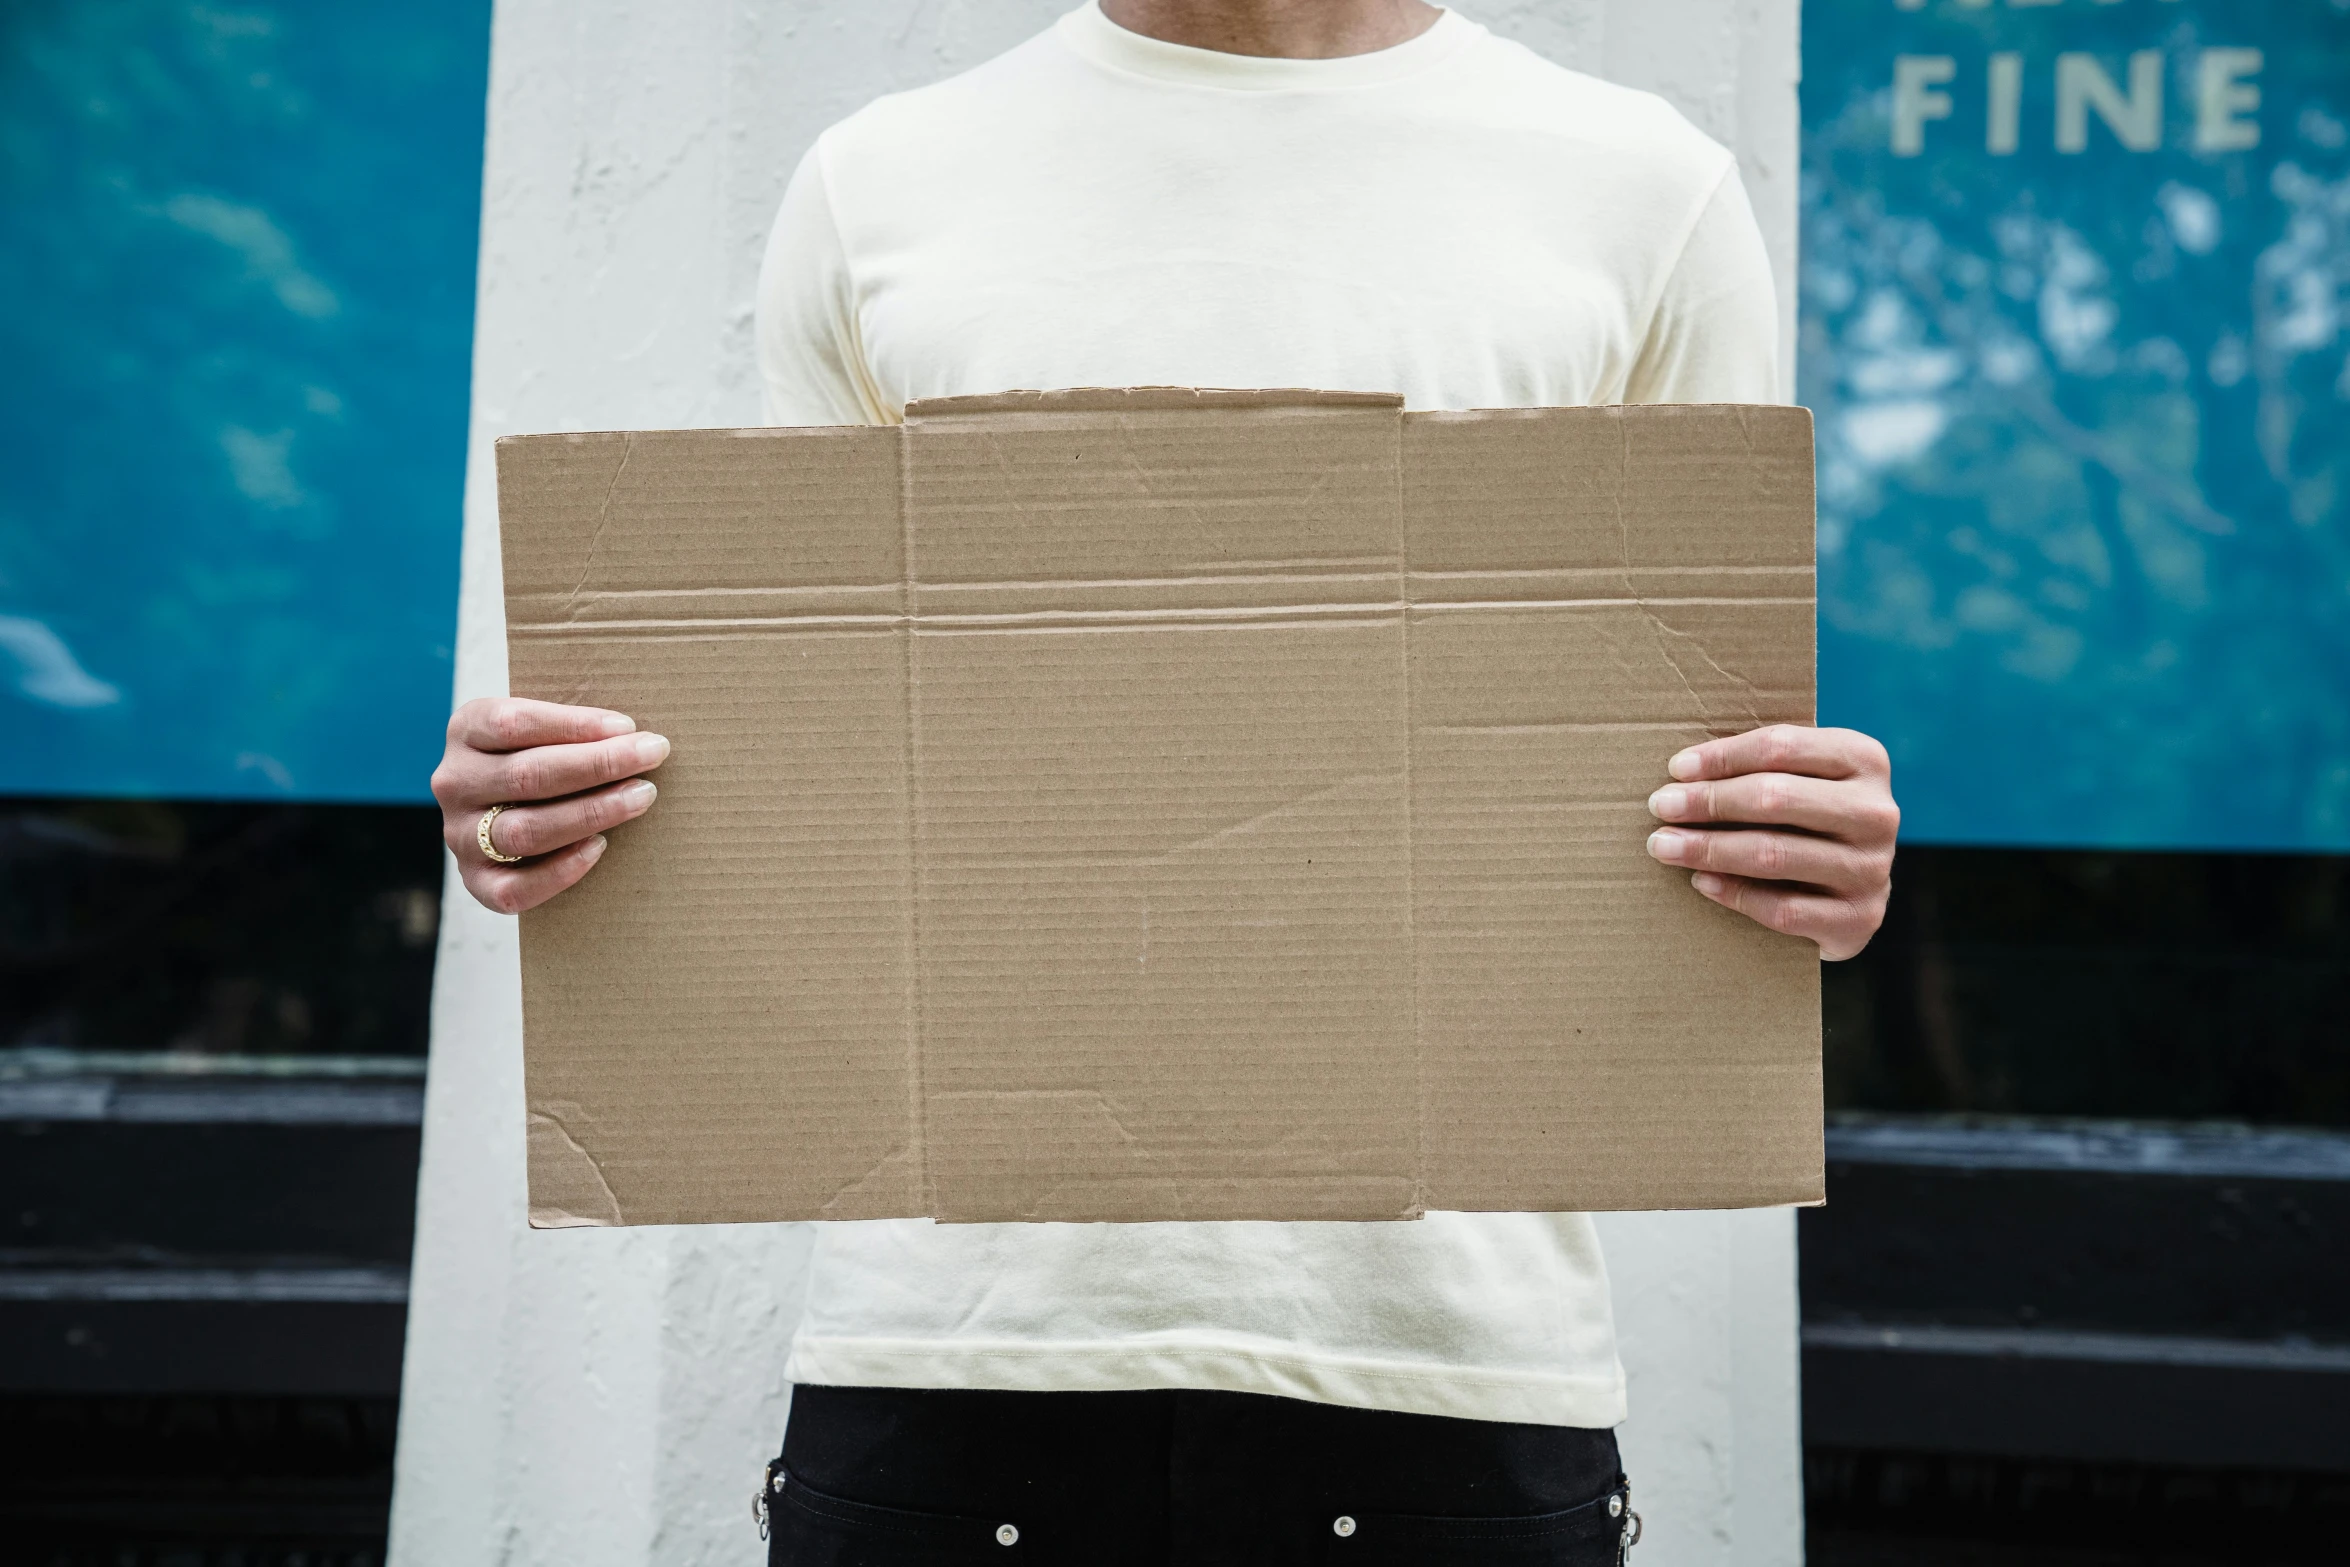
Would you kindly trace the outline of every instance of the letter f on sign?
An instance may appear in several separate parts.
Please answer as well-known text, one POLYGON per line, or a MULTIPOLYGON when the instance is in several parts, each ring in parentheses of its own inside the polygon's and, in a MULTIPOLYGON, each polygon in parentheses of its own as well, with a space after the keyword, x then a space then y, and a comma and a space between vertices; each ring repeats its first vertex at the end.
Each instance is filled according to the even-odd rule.
POLYGON ((1950 56, 1899 55, 1895 57, 1892 102, 1892 152, 1897 156, 1917 156, 1923 151, 1925 122, 1949 118, 1954 108, 1950 94, 1935 89, 1956 76, 1956 60, 1950 56))

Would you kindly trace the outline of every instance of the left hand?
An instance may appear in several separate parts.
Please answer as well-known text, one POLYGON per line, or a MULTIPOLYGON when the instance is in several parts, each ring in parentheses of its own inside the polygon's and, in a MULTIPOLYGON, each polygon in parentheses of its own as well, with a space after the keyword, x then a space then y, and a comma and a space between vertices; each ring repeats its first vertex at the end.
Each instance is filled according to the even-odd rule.
POLYGON ((1852 730, 1808 728, 1779 724, 1684 749, 1667 763, 1674 782, 1657 790, 1647 803, 1662 826, 1647 840, 1650 854, 1664 863, 1689 868, 1697 892, 1774 930, 1814 940, 1824 960, 1842 960, 1859 953, 1878 930, 1886 910, 1899 812, 1890 790, 1890 757, 1878 741, 1852 730))

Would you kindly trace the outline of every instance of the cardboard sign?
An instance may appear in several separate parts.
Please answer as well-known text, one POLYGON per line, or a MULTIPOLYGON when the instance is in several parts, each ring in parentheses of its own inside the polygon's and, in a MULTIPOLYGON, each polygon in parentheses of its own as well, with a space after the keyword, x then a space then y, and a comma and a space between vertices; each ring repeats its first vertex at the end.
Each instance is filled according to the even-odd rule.
POLYGON ((522 919, 532 1223, 557 1226, 930 1216, 945 1220, 1405 1219, 1425 1211, 1720 1207, 1816 1201, 1822 1185, 1817 954, 1709 903, 1645 852, 1646 800, 1683 744, 1812 714, 1812 465, 1809 415, 1777 406, 1582 408, 1408 415, 1387 395, 1144 390, 1012 394, 915 404, 904 426, 509 437, 497 448, 513 691, 622 710, 675 742, 654 811, 618 832, 590 878, 522 919))

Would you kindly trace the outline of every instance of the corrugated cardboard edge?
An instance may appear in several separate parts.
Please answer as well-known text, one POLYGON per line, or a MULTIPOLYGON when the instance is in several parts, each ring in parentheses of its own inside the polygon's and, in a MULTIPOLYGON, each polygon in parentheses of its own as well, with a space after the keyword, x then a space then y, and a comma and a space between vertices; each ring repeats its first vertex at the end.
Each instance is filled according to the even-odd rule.
POLYGON ((904 416, 911 421, 978 414, 1135 412, 1302 407, 1401 409, 1405 399, 1396 393, 1331 391, 1290 388, 1260 389, 1226 389, 1171 387, 1100 388, 1086 387, 1050 390, 1015 390, 1002 393, 919 399, 907 403, 904 416))
POLYGON ((676 436, 705 436, 755 440, 792 437, 829 430, 873 430, 880 427, 865 425, 833 426, 770 426, 698 427, 531 432, 515 432, 493 438, 493 452, 502 452, 536 443, 552 441, 579 444, 618 442, 624 446, 647 437, 676 436))

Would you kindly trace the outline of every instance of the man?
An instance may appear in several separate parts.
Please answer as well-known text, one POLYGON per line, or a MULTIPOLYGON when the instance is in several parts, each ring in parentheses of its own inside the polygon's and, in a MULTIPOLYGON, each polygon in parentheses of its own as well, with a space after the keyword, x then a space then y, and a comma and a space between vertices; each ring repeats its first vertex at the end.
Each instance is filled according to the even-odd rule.
MULTIPOLYGON (((1731 158, 1657 99, 1566 72, 1420 0, 1094 0, 1030 43, 958 79, 879 101, 827 132, 794 175, 759 286, 759 351, 770 420, 786 424, 892 423, 912 399, 1028 387, 1145 384, 1401 391, 1413 409, 1776 399, 1776 311, 1767 262, 1731 158)), ((1424 1563, 1617 1561, 1630 1520, 1612 1429, 1626 1413, 1603 1265, 1585 1216, 1431 1214, 1415 1224, 936 1225, 913 1220, 823 1226, 789 1372, 798 1389, 771 1505, 778 1563, 930 1562, 997 1553, 1089 1562, 1292 1562, 1332 1554, 1424 1563)), ((1779 727, 1662 756, 1650 853, 1691 870, 1694 891, 1847 958, 1882 918, 1896 819, 1883 749, 1852 732, 1779 727)), ((611 828, 649 809, 666 744, 620 714, 507 700, 461 708, 435 786, 467 886, 490 908, 519 912, 586 876, 611 828)))

